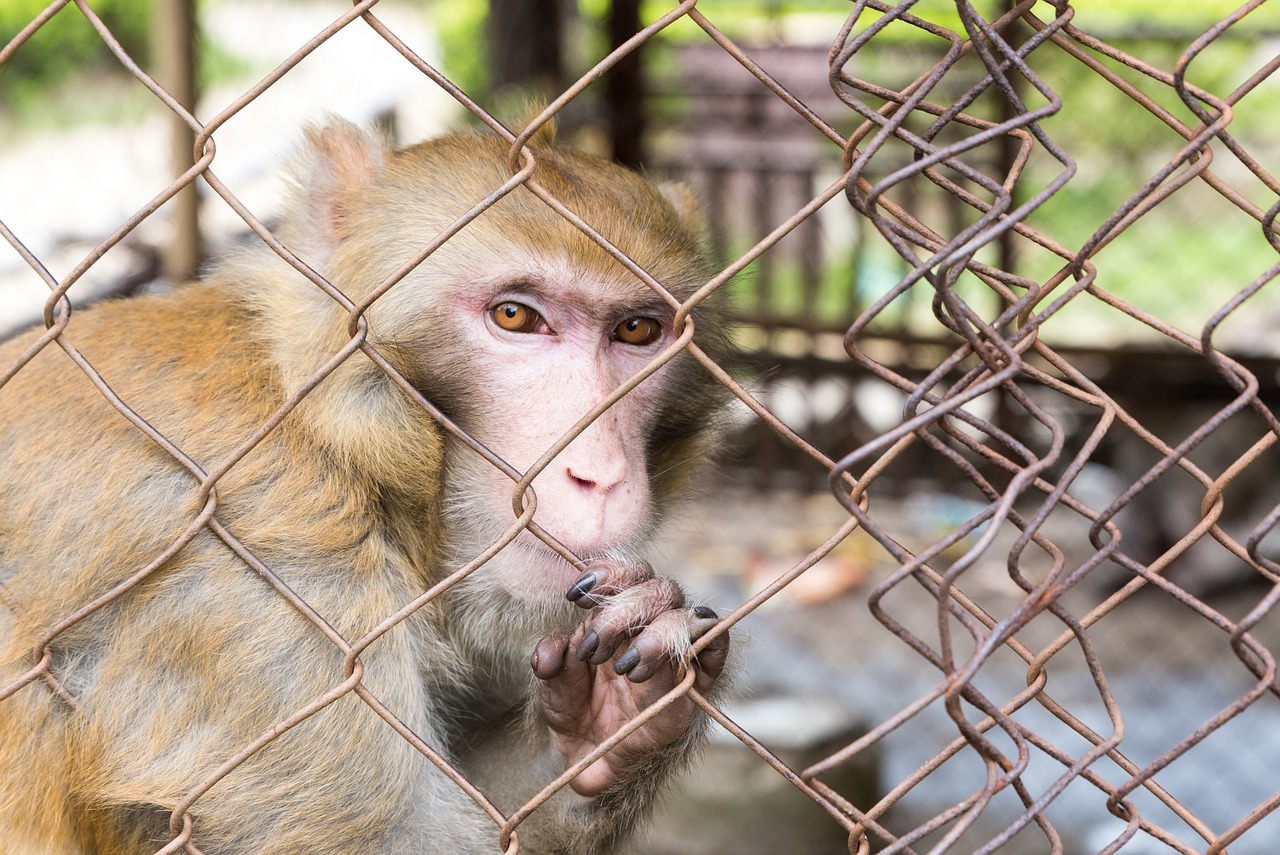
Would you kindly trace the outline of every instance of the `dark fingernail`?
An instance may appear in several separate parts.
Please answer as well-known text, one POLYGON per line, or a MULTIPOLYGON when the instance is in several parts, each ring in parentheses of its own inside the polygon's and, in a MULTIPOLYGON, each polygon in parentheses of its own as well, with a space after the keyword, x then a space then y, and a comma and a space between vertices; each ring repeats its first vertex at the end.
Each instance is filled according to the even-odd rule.
POLYGON ((698 606, 693 609, 695 616, 705 619, 712 618, 718 618, 718 615, 716 611, 706 606, 698 606))
POLYGON ((614 670, 616 674, 621 675, 625 674, 631 670, 640 662, 641 656, 640 652, 636 648, 631 647, 620 657, 614 662, 614 670))
POLYGON ((598 666, 604 663, 610 659, 616 649, 616 644, 614 645, 604 645, 595 650, 594 652, 587 660, 590 664, 598 666))
POLYGON ((569 601, 575 602, 590 591, 600 580, 598 574, 592 571, 588 571, 581 576, 571 587, 566 596, 569 601))
POLYGON ((580 642, 576 657, 581 661, 587 661, 595 651, 599 645, 600 639, 596 632, 593 630, 587 633, 580 642))

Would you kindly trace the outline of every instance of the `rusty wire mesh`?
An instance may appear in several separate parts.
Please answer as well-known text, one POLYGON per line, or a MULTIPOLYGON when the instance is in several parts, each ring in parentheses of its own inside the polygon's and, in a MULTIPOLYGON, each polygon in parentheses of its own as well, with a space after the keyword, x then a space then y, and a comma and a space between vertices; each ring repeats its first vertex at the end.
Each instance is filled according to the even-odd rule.
MULTIPOLYGON (((494 821, 494 851, 513 848, 519 823, 600 753, 585 758, 512 816, 504 816, 441 751, 412 733, 361 684, 359 654, 377 637, 481 565, 532 522, 526 512, 493 547, 396 612, 363 639, 344 639, 221 524, 215 484, 340 363, 360 350, 478 454, 490 455, 442 416, 365 341, 364 310, 411 268, 508 192, 533 192, 616 256, 617 252, 537 183, 537 161, 522 144, 623 56, 681 20, 690 21, 843 159, 837 176, 718 273, 679 313, 697 319, 697 305, 829 205, 849 205, 905 262, 906 275, 865 307, 849 302, 841 329, 846 363, 903 393, 901 423, 847 449, 815 446, 683 337, 679 342, 773 431, 824 469, 848 520, 775 579, 754 587, 717 631, 747 620, 860 529, 878 542, 885 570, 865 599, 870 610, 844 619, 878 622, 933 672, 928 685, 906 703, 878 703, 865 734, 805 768, 792 768, 684 681, 666 701, 688 692, 709 715, 848 832, 848 852, 1141 851, 1268 852, 1278 832, 1265 822, 1280 802, 1277 759, 1245 751, 1218 759, 1272 794, 1202 818, 1199 793, 1165 788, 1171 772, 1235 721, 1273 729, 1280 686, 1265 630, 1280 593, 1280 569, 1266 547, 1280 507, 1251 511, 1228 531, 1222 522, 1238 476, 1272 466, 1280 422, 1264 392, 1276 382, 1220 349, 1216 337, 1280 272, 1272 258, 1190 333, 1116 296, 1106 276, 1105 250, 1117 237, 1194 187, 1226 199, 1231 217, 1279 252, 1280 186, 1261 162, 1274 151, 1252 151, 1232 135, 1232 122, 1280 65, 1280 57, 1266 57, 1229 92, 1197 86, 1197 60, 1275 5, 1253 0, 1188 42, 1172 67, 1156 67, 1090 34, 1088 17, 1065 2, 1030 0, 996 10, 973 4, 855 2, 829 53, 829 87, 847 112, 833 119, 817 115, 729 38, 694 0, 674 6, 579 80, 523 129, 511 132, 379 21, 367 0, 332 22, 241 97, 192 116, 123 51, 86 0, 73 4, 137 80, 198 135, 192 165, 59 279, 0 221, 0 233, 50 288, 42 332, 0 376, 3 385, 43 348, 62 348, 121 413, 201 483, 206 507, 160 556, 140 556, 135 575, 46 630, 30 670, 0 690, 0 701, 21 691, 61 691, 48 648, 57 635, 135 588, 201 531, 211 531, 318 627, 346 657, 347 673, 328 693, 240 750, 173 809, 173 840, 162 852, 198 852, 198 800, 219 780, 286 730, 344 695, 355 694, 485 808, 494 821), (511 146, 511 178, 357 305, 300 265, 299 269, 350 313, 350 342, 225 461, 196 461, 134 413, 79 353, 67 292, 102 256, 186 185, 201 179, 266 243, 292 263, 293 256, 218 177, 217 130, 343 27, 368 27, 511 146), (1037 60, 1048 55, 1078 63, 1164 125, 1169 139, 1149 147, 1165 162, 1134 167, 1146 179, 1082 240, 1047 233, 1036 227, 1036 211, 1064 192, 1081 167, 1049 128, 1070 97, 1037 72, 1037 60), (1084 301, 1132 319, 1177 356, 1213 370, 1206 383, 1226 400, 1185 436, 1158 436, 1091 375, 1078 351, 1050 344, 1059 320, 1084 301), (1153 641, 1165 645, 1193 624, 1219 646, 1210 666, 1232 672, 1210 716, 1131 757, 1134 728, 1106 675, 1140 668, 1145 651, 1111 630, 1152 590, 1173 605, 1153 641), (971 509, 940 534, 908 547, 896 533, 900 503, 876 503, 879 492, 895 497, 894 468, 914 454, 943 471, 971 509), (942 710, 952 734, 912 771, 884 782, 878 799, 859 803, 827 783, 832 773, 942 710), (1243 607, 1220 609, 1167 571, 1208 543, 1256 581, 1243 607), (1196 511, 1194 522, 1150 557, 1129 548, 1122 517, 1138 501, 1184 501, 1190 489, 1196 511), (1144 470, 1102 502, 1090 504, 1069 490, 1105 442, 1123 432, 1144 470), (859 60, 905 30, 927 46, 906 85, 859 78, 859 60), (879 321, 906 297, 924 291, 933 309, 925 347, 886 351, 879 321), (951 796, 922 805, 913 801, 934 779, 965 762, 951 796), (997 249, 1013 245, 1039 258, 1046 275, 1019 275, 997 249), (1067 792, 1094 809, 1085 835, 1075 814, 1056 814, 1067 792), (1198 464, 1195 451, 1226 434, 1226 457, 1198 464), (945 216, 921 201, 921 184, 956 203, 945 216), (907 601, 929 603, 932 621, 903 617, 907 601), (1112 586, 1093 584, 1106 571, 1112 586)), ((1 66, 66 2, 55 2, 0 52, 1 66)), ((490 456, 523 490, 570 435, 525 474, 490 456)), ((584 419, 580 429, 627 391, 624 387, 584 419)), ((845 659, 874 659, 875 650, 843 650, 845 659)))

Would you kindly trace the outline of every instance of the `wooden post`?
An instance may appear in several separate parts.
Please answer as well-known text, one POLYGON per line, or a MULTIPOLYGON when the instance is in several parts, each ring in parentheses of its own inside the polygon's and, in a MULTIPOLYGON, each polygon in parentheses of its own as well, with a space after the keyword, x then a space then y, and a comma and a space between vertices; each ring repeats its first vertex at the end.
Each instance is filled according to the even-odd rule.
MULTIPOLYGON (((196 76, 196 31, 195 0, 154 0, 151 37, 156 81, 190 112, 194 110, 198 94, 196 76)), ((171 281, 180 282, 195 277, 202 259, 199 226, 197 189, 194 182, 178 193, 166 206, 174 227, 172 240, 163 253, 164 276, 171 281)), ((170 155, 174 177, 183 173, 194 163, 194 132, 180 117, 174 116, 170 120, 171 134, 170 155)))
POLYGON ((564 86, 563 4, 558 0, 491 0, 485 26, 489 56, 490 86, 495 94, 511 88, 539 87, 546 97, 555 97, 564 86))
MULTIPOLYGON (((608 110, 608 129, 613 159, 622 164, 637 169, 644 165, 646 118, 644 98, 645 84, 641 55, 645 48, 641 47, 617 63, 606 76, 604 82, 604 95, 608 110)), ((611 50, 618 48, 641 29, 640 0, 613 0, 608 11, 607 28, 611 50)))

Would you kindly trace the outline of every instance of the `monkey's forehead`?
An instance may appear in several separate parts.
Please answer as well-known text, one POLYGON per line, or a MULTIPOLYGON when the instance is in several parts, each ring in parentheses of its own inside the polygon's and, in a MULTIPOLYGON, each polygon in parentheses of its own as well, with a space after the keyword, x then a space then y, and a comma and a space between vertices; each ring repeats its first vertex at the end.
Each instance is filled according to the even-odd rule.
MULTIPOLYGON (((664 252, 676 249, 697 253, 697 237, 686 229, 679 215, 655 185, 637 173, 613 163, 576 150, 533 148, 532 186, 518 185, 491 209, 493 213, 521 219, 527 228, 541 221, 553 226, 569 222, 539 195, 548 196, 603 233, 607 226, 620 242, 637 235, 663 243, 664 252)), ((512 178, 508 144, 492 135, 456 134, 425 141, 395 154, 388 164, 387 187, 407 189, 450 203, 449 208, 465 210, 490 196, 512 178)))
MULTIPOLYGON (((606 244, 623 254, 621 259, 528 190, 519 189, 476 217, 435 251, 427 265, 469 270, 501 268, 511 271, 538 271, 545 279, 591 279, 617 287, 652 293, 642 282, 647 277, 659 282, 675 294, 687 294, 701 286, 710 277, 709 266, 694 240, 682 230, 653 225, 652 218, 634 217, 634 212, 615 205, 575 205, 574 199, 564 202, 606 244)), ((356 228, 357 240, 373 253, 408 257, 433 240, 476 203, 461 187, 443 197, 430 190, 384 206, 374 200, 369 211, 371 225, 386 224, 385 215, 376 210, 391 208, 400 220, 393 233, 381 228, 356 228)))
POLYGON ((436 137, 392 153, 392 160, 438 173, 442 171, 464 179, 471 176, 505 180, 531 163, 533 178, 541 183, 562 182, 556 189, 569 194, 594 187, 616 194, 631 195, 636 193, 650 199, 660 198, 649 181, 637 173, 610 161, 567 146, 554 147, 530 146, 525 149, 529 157, 518 156, 513 167, 509 145, 503 140, 491 134, 465 132, 436 137))

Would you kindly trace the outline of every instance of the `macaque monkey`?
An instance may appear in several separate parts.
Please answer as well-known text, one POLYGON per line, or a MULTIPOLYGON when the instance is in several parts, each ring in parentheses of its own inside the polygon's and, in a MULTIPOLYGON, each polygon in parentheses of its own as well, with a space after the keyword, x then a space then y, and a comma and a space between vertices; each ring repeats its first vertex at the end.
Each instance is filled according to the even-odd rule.
MULTIPOLYGON (((176 814, 200 784, 282 722, 352 680, 509 814, 687 677, 687 649, 719 620, 636 557, 660 512, 687 484, 690 462, 707 447, 720 387, 684 352, 646 378, 568 444, 516 499, 516 481, 594 407, 678 340, 673 306, 522 185, 481 215, 375 300, 365 314, 368 342, 408 383, 402 388, 365 351, 355 350, 240 458, 238 450, 351 340, 348 311, 263 245, 224 262, 203 280, 164 293, 102 303, 74 314, 65 336, 126 403, 205 473, 219 473, 211 497, 198 476, 119 413, 56 343, 44 348, 0 387, 0 846, 6 855, 137 855, 167 848, 188 823, 191 849, 206 855, 500 853, 498 824, 355 692, 345 693, 255 751, 176 814), (350 670, 336 641, 273 588, 272 573, 349 645, 499 542, 535 498, 533 523, 581 561, 571 562, 527 528, 455 585, 367 644, 350 670), (195 534, 133 587, 42 641, 65 620, 164 556, 189 528, 195 534), (447 430, 415 399, 415 390, 513 468, 505 473, 447 430), (49 675, 30 675, 43 656, 49 675)), ((491 135, 453 134, 395 152, 345 122, 310 130, 289 211, 276 236, 354 302, 376 289, 468 209, 510 179, 506 143, 491 135)), ((522 853, 606 852, 643 817, 661 784, 686 761, 700 739, 696 704, 683 695, 581 773, 515 829, 522 853)), ((682 300, 709 279, 687 190, 656 187, 623 168, 535 140, 536 181, 682 300)), ((713 689, 729 651, 723 631, 692 660, 695 689, 713 689)), ((0 373, 19 362, 39 330, 0 345, 0 373)), ((697 313, 697 342, 714 354, 720 344, 712 312, 697 313)))

